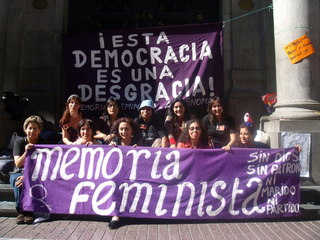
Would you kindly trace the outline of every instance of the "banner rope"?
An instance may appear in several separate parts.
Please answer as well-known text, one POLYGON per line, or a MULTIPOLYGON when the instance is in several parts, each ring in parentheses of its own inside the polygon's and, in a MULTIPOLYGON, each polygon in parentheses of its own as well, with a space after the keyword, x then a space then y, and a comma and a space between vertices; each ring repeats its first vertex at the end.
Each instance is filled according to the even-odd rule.
POLYGON ((236 20, 240 18, 248 16, 256 13, 267 9, 270 11, 273 10, 273 5, 272 3, 266 7, 252 11, 248 13, 232 18, 222 22, 223 23, 222 27, 224 28, 225 24, 232 21, 236 20))

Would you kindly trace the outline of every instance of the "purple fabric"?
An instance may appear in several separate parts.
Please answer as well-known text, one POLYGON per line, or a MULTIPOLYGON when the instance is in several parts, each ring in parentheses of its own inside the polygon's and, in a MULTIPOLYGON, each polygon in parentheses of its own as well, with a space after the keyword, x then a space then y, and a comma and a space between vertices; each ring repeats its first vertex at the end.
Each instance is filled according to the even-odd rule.
POLYGON ((209 98, 215 95, 223 96, 222 28, 221 23, 211 24, 176 26, 130 30, 119 30, 89 33, 67 34, 63 36, 63 49, 64 69, 66 85, 66 96, 77 93, 81 96, 84 101, 83 109, 89 114, 101 110, 106 100, 111 96, 120 98, 123 110, 136 112, 140 102, 145 99, 152 99, 157 103, 157 110, 164 109, 169 102, 179 96, 183 97, 191 107, 204 111, 209 98))
POLYGON ((24 211, 47 212, 61 214, 80 214, 150 218, 185 219, 211 219, 287 217, 299 215, 300 184, 298 152, 293 148, 281 149, 234 149, 230 152, 212 149, 205 150, 135 147, 87 146, 47 145, 37 145, 34 151, 27 156, 24 173, 25 177, 22 201, 24 211))

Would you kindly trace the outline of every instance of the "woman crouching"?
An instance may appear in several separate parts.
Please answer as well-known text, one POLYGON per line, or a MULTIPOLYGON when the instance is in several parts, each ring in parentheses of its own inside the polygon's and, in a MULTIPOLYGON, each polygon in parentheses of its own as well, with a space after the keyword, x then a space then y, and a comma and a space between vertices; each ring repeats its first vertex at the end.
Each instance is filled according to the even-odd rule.
POLYGON ((96 140, 94 138, 96 131, 92 120, 88 119, 82 119, 79 123, 78 128, 78 130, 79 138, 71 144, 75 145, 79 145, 86 144, 84 145, 97 144, 101 144, 96 140))
MULTIPOLYGON (((137 146, 139 143, 139 135, 136 127, 132 119, 128 118, 121 118, 116 121, 111 129, 111 134, 116 137, 114 137, 111 141, 110 145, 117 146, 137 146)), ((119 227, 119 223, 120 219, 118 216, 113 216, 111 220, 107 226, 111 229, 115 229, 119 227)))
POLYGON ((209 148, 207 135, 205 130, 203 129, 202 124, 199 120, 195 119, 191 119, 193 120, 189 120, 186 124, 186 126, 181 135, 178 141, 177 148, 202 149, 206 149, 209 148))

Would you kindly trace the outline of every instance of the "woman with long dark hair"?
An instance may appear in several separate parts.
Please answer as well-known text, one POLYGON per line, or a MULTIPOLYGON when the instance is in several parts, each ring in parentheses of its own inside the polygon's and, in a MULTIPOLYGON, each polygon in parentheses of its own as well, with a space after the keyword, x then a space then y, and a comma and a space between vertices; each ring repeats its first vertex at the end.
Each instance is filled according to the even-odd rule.
POLYGON ((201 149, 205 149, 209 148, 207 134, 206 135, 206 131, 202 126, 202 122, 196 119, 191 119, 193 120, 189 120, 186 124, 186 126, 181 135, 178 141, 177 148, 201 149))
MULTIPOLYGON (((111 132, 114 136, 114 137, 111 141, 110 145, 117 146, 137 146, 139 142, 139 137, 138 130, 136 126, 131 118, 120 118, 114 123, 112 127, 111 132)), ((119 227, 119 223, 120 219, 118 216, 113 216, 111 220, 107 226, 111 229, 115 229, 119 227)))
POLYGON ((208 134, 209 141, 209 145, 214 148, 221 148, 225 150, 230 150, 232 145, 236 142, 236 132, 235 123, 233 119, 228 115, 225 103, 219 97, 215 96, 209 101, 207 109, 208 114, 201 120, 207 130, 208 134))
POLYGON ((137 127, 134 122, 132 118, 122 117, 124 118, 119 118, 113 125, 110 132, 114 136, 111 142, 112 145, 131 146, 140 145, 141 143, 139 137, 139 132, 137 127))
POLYGON ((97 139, 103 140, 105 143, 109 144, 112 139, 114 136, 110 132, 112 126, 115 121, 118 120, 121 115, 121 108, 119 100, 113 97, 110 97, 107 101, 104 107, 104 112, 103 114, 95 123, 97 131, 95 137, 97 139))
POLYGON ((186 124, 186 120, 187 121, 194 117, 193 116, 189 114, 188 108, 186 103, 183 99, 179 98, 178 98, 173 101, 168 109, 167 115, 166 117, 164 126, 169 140, 169 144, 171 148, 175 148, 177 146, 177 142, 182 132, 185 128, 186 124))
POLYGON ((81 105, 82 103, 81 99, 78 95, 72 94, 74 95, 69 96, 66 102, 65 110, 59 122, 59 124, 62 130, 62 142, 65 144, 72 144, 78 137, 78 125, 80 121, 82 118, 82 114, 80 110, 81 105))

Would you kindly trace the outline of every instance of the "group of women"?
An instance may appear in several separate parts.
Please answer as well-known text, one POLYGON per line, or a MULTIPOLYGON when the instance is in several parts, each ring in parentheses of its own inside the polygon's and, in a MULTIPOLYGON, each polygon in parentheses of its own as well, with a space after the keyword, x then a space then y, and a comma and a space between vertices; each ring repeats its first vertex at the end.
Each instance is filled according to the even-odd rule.
MULTIPOLYGON (((151 100, 146 100, 142 101, 139 107, 139 116, 135 119, 124 116, 121 111, 119 100, 112 97, 105 103, 105 110, 103 114, 98 120, 94 121, 84 118, 80 110, 81 106, 81 100, 79 96, 75 95, 71 95, 67 100, 65 110, 59 122, 62 132, 62 143, 70 145, 88 144, 103 144, 127 146, 163 147, 196 149, 219 148, 229 151, 232 146, 241 147, 268 147, 266 146, 253 142, 253 131, 251 126, 243 125, 240 128, 240 138, 238 139, 234 120, 227 114, 226 108, 222 100, 218 97, 214 97, 208 102, 207 113, 201 121, 188 112, 188 108, 184 100, 180 99, 174 100, 168 109, 168 112, 163 124, 156 115, 154 102, 151 100)), ((22 212, 20 208, 20 200, 21 186, 23 182, 23 168, 27 152, 35 144, 42 144, 46 141, 39 136, 43 126, 41 118, 37 116, 31 116, 25 120, 23 127, 26 137, 17 140, 14 147, 13 152, 16 168, 10 179, 11 184, 14 188, 18 214, 16 221, 18 224, 25 223, 31 223, 34 221, 31 213, 22 212)), ((109 223, 109 227, 113 229, 118 227, 119 223, 119 217, 114 216, 109 223)))
MULTIPOLYGON (((223 102, 219 97, 215 97, 210 100, 208 104, 207 113, 202 120, 197 119, 189 112, 185 101, 181 99, 177 99, 173 101, 168 109, 168 112, 163 124, 159 119, 154 111, 156 106, 152 100, 145 100, 140 104, 139 111, 139 115, 135 120, 123 116, 119 100, 112 97, 106 102, 104 113, 99 119, 93 122, 88 119, 84 119, 80 111, 81 99, 76 95, 71 95, 67 101, 65 111, 59 123, 62 130, 62 142, 65 144, 90 144, 94 143, 109 144, 114 144, 123 136, 119 133, 119 129, 114 129, 114 124, 120 120, 130 125, 133 139, 136 145, 149 147, 194 148, 221 148, 226 150, 230 150, 231 146, 236 146, 237 142, 237 134, 234 120, 227 114, 226 108, 223 102)), ((245 147, 250 147, 247 143, 245 147)))

